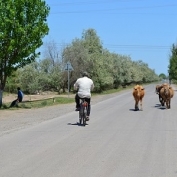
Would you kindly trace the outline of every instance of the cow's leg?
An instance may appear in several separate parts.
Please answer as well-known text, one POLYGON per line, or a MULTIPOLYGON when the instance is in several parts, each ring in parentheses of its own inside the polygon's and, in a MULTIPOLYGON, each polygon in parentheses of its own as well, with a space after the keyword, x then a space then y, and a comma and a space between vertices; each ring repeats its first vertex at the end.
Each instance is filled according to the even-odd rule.
POLYGON ((159 101, 161 104, 161 97, 159 93, 159 101))
POLYGON ((170 99, 166 99, 166 109, 170 109, 170 99))
POLYGON ((165 102, 162 98, 161 102, 161 106, 164 106, 165 104, 165 102))
POLYGON ((168 109, 168 100, 166 100, 166 109, 168 109))
POLYGON ((169 109, 171 109, 171 98, 169 101, 169 109))
POLYGON ((170 109, 171 108, 170 103, 171 100, 169 100, 171 99, 167 100, 168 104, 168 109, 170 109))
POLYGON ((164 103, 166 104, 164 104, 167 110, 168 108, 168 100, 164 100, 166 101, 164 103))
POLYGON ((140 106, 141 110, 143 110, 142 103, 142 97, 140 100, 140 106))
POLYGON ((163 100, 161 96, 160 95, 159 93, 159 102, 160 102, 163 107, 164 105, 163 100))
POLYGON ((139 100, 135 100, 135 111, 139 110, 138 104, 139 100))
POLYGON ((161 105, 164 106, 165 104, 165 102, 161 96, 161 105))

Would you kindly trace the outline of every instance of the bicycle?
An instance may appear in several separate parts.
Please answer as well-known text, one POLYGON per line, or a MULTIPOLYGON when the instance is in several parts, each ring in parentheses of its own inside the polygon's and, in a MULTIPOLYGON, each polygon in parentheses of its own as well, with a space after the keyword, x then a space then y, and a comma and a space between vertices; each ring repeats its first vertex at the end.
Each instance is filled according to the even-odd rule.
POLYGON ((80 125, 86 126, 84 125, 86 125, 87 113, 88 108, 88 104, 83 97, 81 100, 80 106, 79 117, 79 121, 80 125))

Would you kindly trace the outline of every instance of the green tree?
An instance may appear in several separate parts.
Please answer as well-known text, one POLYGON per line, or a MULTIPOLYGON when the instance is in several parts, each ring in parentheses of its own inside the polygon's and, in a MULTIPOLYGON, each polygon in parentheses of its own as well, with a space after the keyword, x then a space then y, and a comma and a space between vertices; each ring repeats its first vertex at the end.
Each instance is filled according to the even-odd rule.
MULTIPOLYGON (((83 44, 83 40, 77 38, 73 40, 71 44, 66 47, 65 48, 62 53, 62 60, 63 70, 66 65, 67 62, 70 62, 74 70, 70 72, 70 87, 73 86, 74 83, 79 76, 80 78, 80 76, 82 72, 87 70, 88 64, 88 53, 87 49, 85 49, 83 44)), ((67 71, 63 71, 63 74, 62 72, 63 77, 62 78, 63 82, 63 86, 62 87, 64 92, 66 87, 67 89, 68 79, 68 75, 67 71)))
POLYGON ((34 61, 35 59, 40 53, 37 53, 36 50, 38 48, 43 44, 42 39, 44 36, 48 34, 49 29, 47 23, 47 17, 49 13, 50 9, 48 5, 46 5, 45 1, 41 0, 27 0, 29 1, 23 0, 7 0, 9 1, 0 0, 0 47, 1 47, 0 54, 0 86, 1 91, 0 100, 0 107, 2 104, 2 91, 5 86, 7 78, 16 70, 34 61))
POLYGON ((53 60, 49 59, 44 59, 40 61, 39 62, 39 75, 38 80, 40 87, 42 91, 54 90, 59 92, 59 91, 61 87, 61 68, 59 63, 57 61, 53 67, 53 60))
POLYGON ((171 53, 169 60, 169 64, 168 69, 169 67, 168 73, 169 71, 169 80, 177 80, 177 45, 173 44, 172 46, 171 53))
POLYGON ((35 92, 40 90, 41 88, 41 87, 38 80, 39 74, 38 67, 38 63, 36 62, 34 62, 30 64, 25 66, 26 67, 21 68, 16 71, 18 75, 18 78, 16 79, 16 83, 18 83, 23 91, 26 93, 31 93, 29 94, 35 93, 35 92))
POLYGON ((96 31, 94 29, 90 28, 91 29, 84 30, 82 34, 82 38, 84 42, 84 47, 88 49, 88 53, 90 54, 97 53, 102 53, 102 48, 103 50, 102 44, 99 37, 97 35, 96 31))
POLYGON ((49 91, 49 90, 53 91, 57 91, 59 92, 61 88, 61 84, 62 80, 61 75, 61 69, 60 64, 56 63, 53 67, 53 61, 50 59, 44 59, 37 62, 34 62, 30 64, 25 66, 26 67, 21 68, 16 71, 16 76, 18 73, 18 79, 13 83, 15 83, 21 86, 22 90, 26 93, 34 94, 35 93, 39 93, 43 91, 49 91))
MULTIPOLYGON (((72 66, 73 66, 74 70, 71 74, 71 83, 73 86, 73 83, 80 75, 84 70, 88 72, 92 78, 96 83, 102 83, 102 82, 99 77, 104 77, 102 76, 106 74, 100 74, 100 71, 105 72, 100 68, 103 68, 103 63, 101 60, 103 59, 102 55, 103 56, 102 52, 103 48, 100 39, 97 35, 95 30, 93 29, 87 29, 89 30, 84 30, 82 34, 82 38, 73 40, 71 45, 69 45, 63 50, 63 54, 62 54, 64 63, 65 62, 70 61, 72 66)), ((96 90, 97 89, 97 85, 96 84, 95 89, 96 90)), ((66 76, 62 78, 66 78, 64 79, 67 80, 66 76)))
MULTIPOLYGON (((119 55, 120 54, 111 53, 106 49, 103 48, 101 41, 94 29, 89 29, 83 31, 81 39, 77 39, 73 40, 71 44, 66 47, 65 48, 62 53, 62 60, 65 64, 69 61, 72 65, 74 69, 71 73, 71 86, 75 80, 79 77, 81 72, 85 70, 89 73, 95 84, 95 89, 93 90, 97 92, 101 92, 104 90, 114 88, 118 88, 121 84, 125 84, 125 85, 133 83, 137 83, 150 82, 154 81, 154 79, 158 78, 154 71, 149 68, 147 64, 146 64, 141 61, 133 62, 129 56, 119 55)), ((67 75, 66 75, 61 79, 67 81, 67 75)), ((65 87, 67 82, 63 82, 65 87)))
POLYGON ((167 79, 167 76, 163 73, 162 73, 158 76, 162 79, 167 79))

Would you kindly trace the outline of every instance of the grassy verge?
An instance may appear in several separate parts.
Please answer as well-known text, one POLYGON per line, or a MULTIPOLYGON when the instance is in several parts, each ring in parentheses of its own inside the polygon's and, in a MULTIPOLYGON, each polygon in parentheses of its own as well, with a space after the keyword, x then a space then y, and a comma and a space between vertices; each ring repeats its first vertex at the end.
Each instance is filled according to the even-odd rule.
POLYGON ((21 108, 25 109, 40 108, 48 106, 51 106, 60 104, 64 104, 73 103, 74 101, 74 99, 72 98, 56 97, 57 98, 52 98, 41 100, 32 101, 28 101, 20 103, 17 104, 19 105, 10 108, 9 105, 10 107, 10 103, 3 104, 2 108, 0 109, 3 110, 7 109, 14 110, 21 108))
POLYGON ((93 96, 96 95, 94 96, 98 95, 102 95, 111 94, 119 92, 123 90, 132 89, 133 88, 132 84, 131 86, 127 86, 124 88, 121 87, 117 89, 113 89, 104 91, 101 93, 100 94, 96 93, 92 93, 93 96))
MULTIPOLYGON (((74 98, 66 97, 60 97, 56 96, 58 97, 45 99, 40 100, 28 101, 23 102, 18 104, 18 106, 15 106, 11 108, 9 107, 11 103, 7 103, 3 104, 1 108, 0 109, 1 110, 7 110, 7 109, 11 110, 15 110, 20 108, 21 109, 25 109, 40 108, 48 106, 50 106, 62 104, 66 104, 73 103, 75 102, 74 98)), ((92 93, 92 96, 103 95, 115 93, 120 91, 132 88, 132 86, 128 86, 125 88, 113 89, 105 91, 104 91, 101 93, 100 94, 96 93, 92 93)))

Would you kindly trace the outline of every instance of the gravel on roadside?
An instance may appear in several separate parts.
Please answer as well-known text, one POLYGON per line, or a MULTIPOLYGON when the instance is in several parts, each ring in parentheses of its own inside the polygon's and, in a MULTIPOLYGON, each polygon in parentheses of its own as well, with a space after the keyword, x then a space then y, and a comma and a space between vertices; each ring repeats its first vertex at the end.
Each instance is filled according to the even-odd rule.
MULTIPOLYGON (((10 110, 6 110, 0 111, 0 136, 1 136, 8 133, 19 130, 19 129, 23 129, 36 124, 61 116, 67 113, 71 112, 75 110, 75 103, 70 103, 72 104, 64 104, 46 107, 42 108, 34 109, 26 109, 10 110)), ((116 93, 103 95, 93 96, 92 95, 91 104, 93 105, 101 101, 108 99, 117 95, 121 93, 119 92, 116 93)))

